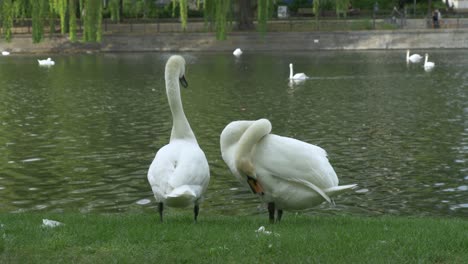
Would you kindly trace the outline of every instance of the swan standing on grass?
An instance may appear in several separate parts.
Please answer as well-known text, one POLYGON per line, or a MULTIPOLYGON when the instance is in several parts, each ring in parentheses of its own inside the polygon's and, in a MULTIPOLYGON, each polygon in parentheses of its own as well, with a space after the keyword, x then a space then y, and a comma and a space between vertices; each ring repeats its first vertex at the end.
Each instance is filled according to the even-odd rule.
POLYGON ((406 56, 406 62, 408 63, 412 62, 410 63, 419 63, 422 59, 423 57, 421 55, 417 54, 412 54, 410 57, 410 51, 408 48, 406 56))
POLYGON ((238 48, 234 50, 233 55, 237 57, 241 56, 243 52, 242 51, 240 48, 238 48))
POLYGON ((50 66, 55 65, 55 62, 50 58, 48 58, 44 60, 38 60, 39 65, 42 66, 50 66))
POLYGON ((326 201, 332 203, 331 197, 352 188, 356 187, 356 184, 338 186, 338 178, 327 157, 326 151, 317 146, 291 138, 271 134, 271 123, 266 119, 261 119, 254 121, 235 121, 228 124, 222 132, 220 139, 222 158, 236 178, 247 186, 264 201, 268 204, 270 222, 275 222, 275 210, 277 214, 276 221, 280 221, 284 210, 302 210, 307 209, 326 201))
POLYGON ((199 210, 199 205, 202 200, 202 195, 206 191, 210 177, 209 166, 204 153, 200 148, 198 144, 195 136, 184 113, 180 93, 179 81, 184 87, 188 87, 184 76, 185 70, 185 61, 183 57, 175 55, 170 57, 166 64, 165 75, 166 91, 173 120, 173 124, 169 143, 161 148, 157 153, 148 171, 147 177, 157 202, 161 221, 163 221, 163 214, 164 206, 175 207, 182 207, 193 206, 194 210, 194 220, 197 221, 199 210))
POLYGON ((305 80, 310 78, 305 74, 303 73, 298 73, 294 74, 293 71, 293 65, 291 62, 289 65, 290 70, 290 74, 289 79, 292 80, 305 80))
POLYGON ((429 62, 428 59, 428 55, 426 52, 425 57, 424 67, 425 71, 429 71, 433 69, 435 65, 435 63, 433 62, 429 62))

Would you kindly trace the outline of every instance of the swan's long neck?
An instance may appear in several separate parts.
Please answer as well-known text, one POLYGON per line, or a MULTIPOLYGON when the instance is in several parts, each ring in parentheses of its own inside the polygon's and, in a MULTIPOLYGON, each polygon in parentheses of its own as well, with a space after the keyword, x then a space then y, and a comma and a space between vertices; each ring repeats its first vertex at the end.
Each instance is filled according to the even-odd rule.
POLYGON ((428 56, 426 53, 425 58, 424 66, 425 65, 427 65, 428 60, 428 56))
POLYGON ((239 140, 238 145, 237 151, 235 155, 235 159, 238 166, 240 162, 246 159, 250 159, 252 151, 254 147, 263 137, 271 132, 271 123, 266 119, 261 119, 254 122, 244 133, 239 140))
POLYGON ((292 79, 293 77, 293 66, 291 63, 289 66, 290 70, 290 74, 289 78, 292 79))
POLYGON ((174 69, 166 69, 165 79, 166 81, 166 91, 170 108, 172 113, 173 123, 171 135, 171 141, 175 139, 190 139, 196 141, 195 136, 190 126, 183 110, 183 108, 180 94, 179 77, 179 73, 174 69))
POLYGON ((409 56, 410 52, 411 51, 407 50, 406 59, 408 63, 409 60, 409 56))

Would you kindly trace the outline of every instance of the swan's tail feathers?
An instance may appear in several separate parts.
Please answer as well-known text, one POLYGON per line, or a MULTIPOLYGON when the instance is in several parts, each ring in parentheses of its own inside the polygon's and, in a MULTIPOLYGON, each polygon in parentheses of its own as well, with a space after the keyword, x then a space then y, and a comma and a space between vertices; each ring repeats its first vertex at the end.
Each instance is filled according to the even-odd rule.
POLYGON ((326 189, 325 192, 326 194, 330 196, 335 196, 347 191, 351 189, 353 189, 357 187, 357 184, 352 184, 348 185, 336 186, 326 189))
POLYGON ((332 201, 327 193, 325 192, 317 186, 310 182, 300 179, 294 178, 290 178, 291 181, 299 183, 304 185, 308 187, 316 192, 325 199, 328 203, 332 203, 332 201))
POLYGON ((185 185, 178 187, 173 190, 168 194, 166 196, 166 204, 171 207, 185 207, 193 205, 199 198, 197 192, 196 188, 193 188, 193 186, 185 185))

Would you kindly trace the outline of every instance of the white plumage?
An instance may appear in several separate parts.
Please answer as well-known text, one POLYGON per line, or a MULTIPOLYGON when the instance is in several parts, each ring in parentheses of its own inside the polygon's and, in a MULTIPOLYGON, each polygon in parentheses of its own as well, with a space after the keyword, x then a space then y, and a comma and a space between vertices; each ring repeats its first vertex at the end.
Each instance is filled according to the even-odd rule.
POLYGON ((412 62, 410 63, 417 63, 421 61, 423 57, 422 56, 418 54, 414 54, 410 55, 410 51, 408 48, 406 56, 406 62, 408 63, 412 62))
POLYGON ((233 55, 237 57, 241 56, 243 52, 242 51, 240 48, 238 48, 233 51, 233 55))
POLYGON ((426 52, 425 57, 424 67, 425 71, 430 71, 435 67, 435 63, 433 62, 429 62, 428 59, 428 55, 426 52))
POLYGON ((194 206, 194 219, 197 221, 199 206, 203 195, 207 188, 210 177, 209 166, 204 153, 199 146, 192 130, 184 113, 180 93, 179 80, 186 88, 187 84, 184 76, 185 70, 185 61, 182 56, 175 55, 170 57, 166 64, 165 73, 166 91, 172 115, 173 121, 171 136, 169 143, 160 149, 157 153, 148 171, 147 177, 159 207, 160 218, 163 219, 163 209, 165 205, 172 207, 181 207, 194 206))
POLYGON ((44 60, 38 60, 39 65, 42 66, 51 66, 55 65, 55 62, 50 58, 48 58, 44 60))
POLYGON ((289 65, 290 70, 290 74, 289 79, 292 80, 305 80, 310 78, 305 74, 303 73, 298 73, 294 74, 293 68, 293 64, 291 62, 289 65))
POLYGON ((282 210, 302 210, 307 209, 326 201, 331 202, 331 197, 356 186, 355 184, 340 186, 338 178, 327 157, 326 151, 317 146, 291 138, 270 134, 272 124, 266 119, 261 119, 254 121, 234 121, 227 125, 223 131, 220 138, 222 157, 235 177, 242 183, 251 188, 253 192, 258 194, 264 202, 268 203, 268 208, 270 216, 270 221, 274 221, 274 211, 278 212, 277 221, 281 218, 282 210))

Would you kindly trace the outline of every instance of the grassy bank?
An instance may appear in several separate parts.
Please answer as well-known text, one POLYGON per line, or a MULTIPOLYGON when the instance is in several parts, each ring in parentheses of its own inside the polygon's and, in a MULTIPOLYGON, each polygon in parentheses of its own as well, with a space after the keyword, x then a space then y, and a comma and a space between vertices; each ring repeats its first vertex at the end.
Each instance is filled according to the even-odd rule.
POLYGON ((316 217, 288 214, 280 224, 268 225, 266 217, 253 216, 231 217, 201 215, 197 224, 192 223, 191 215, 168 216, 165 223, 159 224, 157 214, 114 214, 110 215, 88 214, 28 214, 0 214, 0 263, 259 263, 457 263, 462 263, 468 259, 468 221, 463 219, 427 218, 379 217, 320 216, 316 217), (43 218, 56 220, 66 224, 55 228, 41 227, 43 218), (255 232, 260 226, 264 226, 271 234, 255 232))

